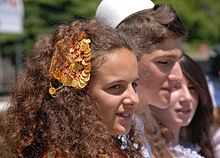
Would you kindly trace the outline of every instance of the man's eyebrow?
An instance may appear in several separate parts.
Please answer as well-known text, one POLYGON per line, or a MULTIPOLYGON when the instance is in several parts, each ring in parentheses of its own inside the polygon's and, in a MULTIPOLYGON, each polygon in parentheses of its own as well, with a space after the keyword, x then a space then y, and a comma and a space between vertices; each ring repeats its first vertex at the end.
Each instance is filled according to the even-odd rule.
MULTIPOLYGON (((177 58, 177 56, 173 54, 162 54, 156 57, 157 58, 177 58)), ((178 56, 178 59, 182 57, 183 56, 182 52, 180 56, 178 56)))

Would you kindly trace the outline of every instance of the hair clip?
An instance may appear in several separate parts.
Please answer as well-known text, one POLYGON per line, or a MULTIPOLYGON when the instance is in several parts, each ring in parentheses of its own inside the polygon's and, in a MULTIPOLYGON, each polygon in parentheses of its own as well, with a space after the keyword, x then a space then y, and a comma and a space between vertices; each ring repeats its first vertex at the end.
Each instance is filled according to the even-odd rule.
MULTIPOLYGON (((91 65, 91 61, 92 55, 90 46, 91 40, 87 38, 85 32, 81 32, 78 38, 80 38, 79 39, 75 41, 67 39, 63 39, 59 41, 55 44, 55 51, 53 56, 52 59, 50 67, 49 72, 53 79, 55 79, 62 83, 62 86, 68 86, 72 87, 76 89, 81 89, 85 87, 90 79, 91 65)), ((49 92, 54 97, 58 89, 52 86, 51 86, 50 85, 49 92)))

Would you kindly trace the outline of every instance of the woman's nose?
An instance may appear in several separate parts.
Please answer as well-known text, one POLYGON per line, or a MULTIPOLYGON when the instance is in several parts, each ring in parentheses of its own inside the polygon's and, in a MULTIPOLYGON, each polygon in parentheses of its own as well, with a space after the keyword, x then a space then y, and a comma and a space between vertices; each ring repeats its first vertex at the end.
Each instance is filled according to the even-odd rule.
POLYGON ((183 94, 182 92, 181 102, 184 103, 190 103, 192 100, 192 94, 190 92, 189 88, 187 86, 183 86, 182 88, 183 94))
POLYGON ((135 105, 139 103, 139 99, 138 94, 137 95, 135 88, 134 90, 133 86, 129 86, 126 92, 125 96, 124 103, 129 104, 135 105))

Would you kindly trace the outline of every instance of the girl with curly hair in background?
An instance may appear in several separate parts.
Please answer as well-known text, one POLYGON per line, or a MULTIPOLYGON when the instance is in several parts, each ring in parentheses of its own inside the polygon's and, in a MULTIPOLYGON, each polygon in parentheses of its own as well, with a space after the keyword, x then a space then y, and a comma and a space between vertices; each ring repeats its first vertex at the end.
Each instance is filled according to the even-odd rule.
POLYGON ((108 158, 141 157, 139 151, 141 144, 133 129, 133 114, 139 100, 135 89, 137 85, 136 82, 138 78, 137 63, 136 57, 131 51, 128 45, 120 38, 116 32, 105 26, 98 24, 93 20, 88 21, 76 21, 69 25, 65 25, 59 26, 56 32, 50 37, 45 38, 36 44, 32 56, 27 59, 25 71, 19 76, 17 82, 12 98, 11 106, 8 111, 10 124, 16 127, 15 131, 13 135, 16 140, 16 157, 25 158, 108 158), (130 140, 126 145, 126 150, 121 150, 121 145, 117 137, 123 134, 128 134, 130 140))

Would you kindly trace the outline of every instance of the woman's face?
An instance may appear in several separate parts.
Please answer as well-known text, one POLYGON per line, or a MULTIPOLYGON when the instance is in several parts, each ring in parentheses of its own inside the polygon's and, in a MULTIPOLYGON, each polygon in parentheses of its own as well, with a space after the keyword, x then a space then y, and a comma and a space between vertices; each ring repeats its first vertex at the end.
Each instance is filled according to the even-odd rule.
POLYGON ((170 106, 166 109, 160 109, 153 107, 152 109, 155 116, 162 124, 169 128, 180 128, 189 125, 194 115, 197 108, 198 104, 199 97, 194 85, 185 77, 182 72, 182 76, 181 78, 172 88, 170 99, 170 106))
POLYGON ((135 89, 137 85, 136 83, 138 78, 137 61, 135 55, 127 49, 122 48, 114 50, 110 53, 104 56, 104 63, 98 68, 89 88, 89 93, 91 97, 96 103, 99 115, 100 115, 104 123, 107 127, 114 135, 123 134, 129 131, 130 127, 131 127, 133 115, 139 100, 135 89))

